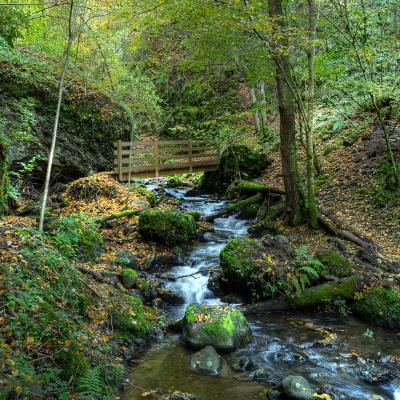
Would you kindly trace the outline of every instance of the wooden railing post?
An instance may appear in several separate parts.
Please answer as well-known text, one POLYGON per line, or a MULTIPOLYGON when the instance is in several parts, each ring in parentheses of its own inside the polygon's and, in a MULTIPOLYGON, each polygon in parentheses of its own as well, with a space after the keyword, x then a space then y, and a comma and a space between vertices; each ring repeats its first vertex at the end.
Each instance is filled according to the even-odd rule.
POLYGON ((122 166, 122 141, 120 140, 118 140, 117 145, 117 156, 118 168, 119 180, 121 183, 123 179, 122 166))
POLYGON ((189 173, 191 173, 193 172, 192 153, 192 139, 189 139, 188 142, 188 150, 189 166, 189 173))
POLYGON ((159 176, 159 156, 158 145, 158 140, 157 138, 154 142, 154 153, 155 171, 155 177, 158 178, 159 176))

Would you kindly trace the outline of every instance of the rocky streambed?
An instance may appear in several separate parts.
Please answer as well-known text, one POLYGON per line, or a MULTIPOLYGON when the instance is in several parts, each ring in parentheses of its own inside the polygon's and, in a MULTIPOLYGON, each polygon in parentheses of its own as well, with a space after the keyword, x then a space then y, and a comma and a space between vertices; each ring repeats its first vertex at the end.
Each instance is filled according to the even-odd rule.
MULTIPOLYGON (((175 393, 175 400, 203 400, 268 398, 273 399, 307 399, 320 398, 327 399, 400 399, 400 337, 391 331, 375 328, 353 317, 330 314, 300 314, 291 311, 255 314, 249 317, 250 335, 245 325, 237 326, 235 307, 240 300, 233 296, 217 297, 211 289, 210 276, 218 274, 220 253, 230 238, 247 236, 248 222, 232 216, 214 219, 214 232, 206 232, 202 241, 195 245, 185 259, 184 264, 174 267, 168 273, 167 288, 183 296, 184 304, 169 307, 170 319, 185 316, 183 334, 171 334, 148 351, 133 369, 131 380, 138 387, 175 393), (215 327, 213 313, 209 310, 218 310, 218 318, 223 318, 224 334, 231 333, 220 342, 209 342, 203 333, 192 329, 194 324, 207 324, 206 332, 211 336, 224 337, 212 331, 215 327)), ((196 211, 205 216, 215 213, 226 204, 223 200, 205 195, 187 197, 185 188, 165 189, 171 195, 181 200, 181 207, 187 211, 196 211)), ((125 400, 143 399, 143 393, 133 387, 124 396, 125 400)))

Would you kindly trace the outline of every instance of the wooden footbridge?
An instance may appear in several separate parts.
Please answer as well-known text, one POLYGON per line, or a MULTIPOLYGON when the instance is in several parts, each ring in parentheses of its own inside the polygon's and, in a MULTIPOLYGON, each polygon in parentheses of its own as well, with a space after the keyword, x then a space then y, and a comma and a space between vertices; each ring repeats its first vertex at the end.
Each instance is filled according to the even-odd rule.
POLYGON ((119 181, 126 182, 136 178, 141 178, 167 176, 176 175, 184 173, 214 171, 217 169, 219 161, 219 148, 214 142, 203 140, 171 140, 137 141, 127 142, 119 141, 114 144, 114 171, 118 176, 119 181))

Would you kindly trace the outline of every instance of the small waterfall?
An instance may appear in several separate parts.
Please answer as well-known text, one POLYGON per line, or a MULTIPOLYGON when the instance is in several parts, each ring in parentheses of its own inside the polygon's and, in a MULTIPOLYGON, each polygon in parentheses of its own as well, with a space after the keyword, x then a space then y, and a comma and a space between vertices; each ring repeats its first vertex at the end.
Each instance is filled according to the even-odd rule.
MULTIPOLYGON (((188 256, 184 265, 175 267, 171 271, 172 276, 181 277, 172 282, 168 282, 167 287, 172 290, 178 292, 183 295, 186 304, 195 303, 222 304, 222 303, 207 286, 211 269, 219 269, 219 255, 222 249, 230 238, 247 235, 248 223, 249 222, 237 219, 234 215, 226 218, 219 218, 214 221, 214 234, 208 234, 207 242, 202 242, 196 245, 188 256)), ((196 197, 185 196, 187 189, 178 188, 170 189, 164 189, 169 194, 182 200, 182 209, 189 211, 198 211, 204 216, 209 215, 219 210, 225 206, 226 202, 208 195, 204 195, 196 197)))

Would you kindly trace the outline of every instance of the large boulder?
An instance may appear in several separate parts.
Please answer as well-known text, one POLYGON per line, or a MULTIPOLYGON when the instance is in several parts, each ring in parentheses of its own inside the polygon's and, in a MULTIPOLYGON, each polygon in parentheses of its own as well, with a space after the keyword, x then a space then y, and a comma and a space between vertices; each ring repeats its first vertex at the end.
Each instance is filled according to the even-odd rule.
POLYGON ((193 304, 189 304, 186 309, 182 325, 182 338, 185 343, 191 347, 196 349, 200 349, 206 346, 212 346, 218 351, 233 351, 239 347, 244 346, 252 340, 252 333, 249 325, 245 317, 240 311, 228 306, 216 306, 193 304))
POLYGON ((203 373, 212 375, 216 375, 221 371, 222 367, 222 359, 221 357, 212 346, 207 346, 199 352, 192 355, 190 362, 190 367, 194 370, 203 373))
POLYGON ((144 238, 151 240, 155 240, 169 245, 173 245, 192 241, 196 238, 197 232, 196 224, 192 216, 176 210, 157 208, 152 208, 143 211, 139 217, 139 231, 144 238))
POLYGON ((258 152, 251 147, 241 144, 234 144, 226 147, 223 151, 221 156, 218 173, 219 172, 220 181, 224 184, 228 185, 235 180, 239 178, 242 179, 251 179, 258 176, 271 164, 271 160, 263 152, 258 152))
POLYGON ((312 386, 304 377, 300 376, 288 375, 282 382, 282 388, 284 393, 289 399, 298 400, 311 400, 315 399, 314 393, 316 393, 316 389, 312 387, 312 386))
POLYGON ((117 265, 136 270, 140 269, 141 267, 140 263, 137 257, 130 252, 128 251, 120 251, 116 256, 115 262, 116 264, 117 265))
POLYGON ((289 263, 293 260, 294 252, 286 237, 280 235, 263 241, 249 238, 237 238, 230 240, 220 253, 220 259, 221 267, 225 275, 236 289, 251 297, 255 300, 274 297, 280 292, 287 290, 287 279, 286 274, 289 263))

